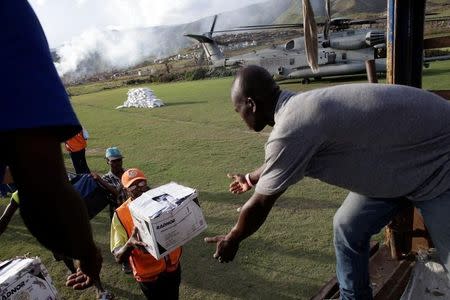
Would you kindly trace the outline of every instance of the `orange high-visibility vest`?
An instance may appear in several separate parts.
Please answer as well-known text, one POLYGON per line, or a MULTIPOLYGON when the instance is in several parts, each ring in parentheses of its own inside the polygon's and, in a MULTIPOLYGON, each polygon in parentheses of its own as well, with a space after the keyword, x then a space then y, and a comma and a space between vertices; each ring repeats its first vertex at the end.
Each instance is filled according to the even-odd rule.
POLYGON ((66 150, 70 152, 77 152, 86 148, 87 144, 87 143, 83 135, 82 131, 81 131, 73 137, 66 141, 65 144, 66 150))
MULTIPOLYGON (((156 280, 159 274, 163 272, 172 272, 177 270, 182 251, 180 246, 168 255, 158 260, 154 258, 150 253, 146 253, 139 249, 133 249, 129 258, 130 264, 133 270, 133 275, 138 282, 147 282, 156 280)), ((134 228, 134 224, 128 206, 132 199, 130 198, 120 206, 116 211, 117 217, 125 229, 129 238, 134 228)))

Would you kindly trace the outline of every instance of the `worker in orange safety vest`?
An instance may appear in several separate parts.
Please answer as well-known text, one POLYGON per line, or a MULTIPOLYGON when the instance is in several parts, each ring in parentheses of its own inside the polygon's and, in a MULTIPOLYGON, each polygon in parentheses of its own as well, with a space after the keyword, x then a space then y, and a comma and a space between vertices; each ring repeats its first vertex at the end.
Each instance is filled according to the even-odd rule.
POLYGON ((69 153, 76 173, 78 174, 91 173, 87 163, 85 155, 87 144, 88 135, 87 131, 84 129, 79 132, 74 136, 65 142, 65 148, 69 153))
POLYGON ((117 208, 112 219, 110 245, 111 243, 111 251, 118 263, 122 263, 128 259, 132 268, 134 277, 147 299, 178 299, 179 295, 179 287, 181 279, 180 257, 182 252, 181 247, 177 248, 168 255, 158 260, 148 253, 145 249, 146 244, 140 240, 139 233, 135 227, 128 207, 131 202, 149 190, 147 179, 142 171, 138 169, 133 168, 125 171, 121 179, 123 185, 127 192, 129 197, 127 201, 117 208))

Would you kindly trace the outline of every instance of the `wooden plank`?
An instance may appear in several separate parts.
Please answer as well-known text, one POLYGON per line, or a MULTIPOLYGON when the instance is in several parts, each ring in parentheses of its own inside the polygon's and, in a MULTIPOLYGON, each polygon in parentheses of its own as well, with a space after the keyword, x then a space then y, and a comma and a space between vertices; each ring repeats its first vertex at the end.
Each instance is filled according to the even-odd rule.
POLYGON ((374 300, 397 300, 402 293, 407 284, 412 267, 414 265, 414 261, 406 260, 397 260, 391 257, 390 250, 387 246, 383 245, 375 255, 371 258, 369 266, 371 282, 373 290, 374 300))
POLYGON ((406 255, 410 253, 411 249, 412 235, 413 231, 412 227, 413 223, 413 216, 414 208, 411 202, 407 201, 403 201, 401 205, 403 206, 402 210, 396 215, 386 227, 385 232, 385 239, 390 248, 391 257, 395 259, 402 259, 406 255))
POLYGON ((333 296, 334 295, 339 292, 339 287, 336 276, 332 278, 323 286, 322 287, 317 294, 313 296, 310 300, 317 300, 330 299, 334 299, 333 296))
POLYGON ((414 212, 413 223, 412 248, 411 250, 416 253, 420 250, 426 250, 433 247, 433 244, 430 236, 425 226, 423 218, 417 209, 415 209, 414 212))
POLYGON ((441 48, 450 47, 450 36, 443 36, 445 37, 440 37, 430 38, 424 39, 424 49, 432 49, 441 48))

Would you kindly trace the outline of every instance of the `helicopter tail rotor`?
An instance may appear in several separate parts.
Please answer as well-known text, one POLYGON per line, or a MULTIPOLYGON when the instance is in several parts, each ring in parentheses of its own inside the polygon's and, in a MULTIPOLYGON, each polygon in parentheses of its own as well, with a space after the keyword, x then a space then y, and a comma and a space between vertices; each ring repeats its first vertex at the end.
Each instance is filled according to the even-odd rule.
MULTIPOLYGON (((197 40, 202 46, 206 57, 210 61, 217 64, 224 60, 224 56, 220 48, 218 43, 213 39, 212 35, 214 32, 215 25, 217 20, 217 15, 215 15, 213 21, 210 31, 203 34, 183 34, 187 37, 197 40)), ((204 55, 201 59, 202 60, 204 59, 204 55)))

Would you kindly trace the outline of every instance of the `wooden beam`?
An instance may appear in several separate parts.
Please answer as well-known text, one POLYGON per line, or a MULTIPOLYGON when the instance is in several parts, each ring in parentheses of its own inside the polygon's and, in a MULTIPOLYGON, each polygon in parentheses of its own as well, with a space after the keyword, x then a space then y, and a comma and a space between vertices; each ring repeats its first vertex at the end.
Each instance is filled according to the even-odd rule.
POLYGON ((397 300, 401 297, 408 282, 414 264, 414 260, 398 260, 391 258, 390 251, 387 246, 382 246, 378 252, 371 259, 369 266, 374 300, 397 300))
POLYGON ((370 83, 378 83, 377 75, 376 71, 375 60, 373 59, 369 60, 366 60, 365 63, 366 71, 369 84, 370 83))
POLYGON ((430 38, 424 39, 424 49, 432 49, 441 48, 450 47, 450 36, 442 36, 444 37, 440 37, 430 38))

